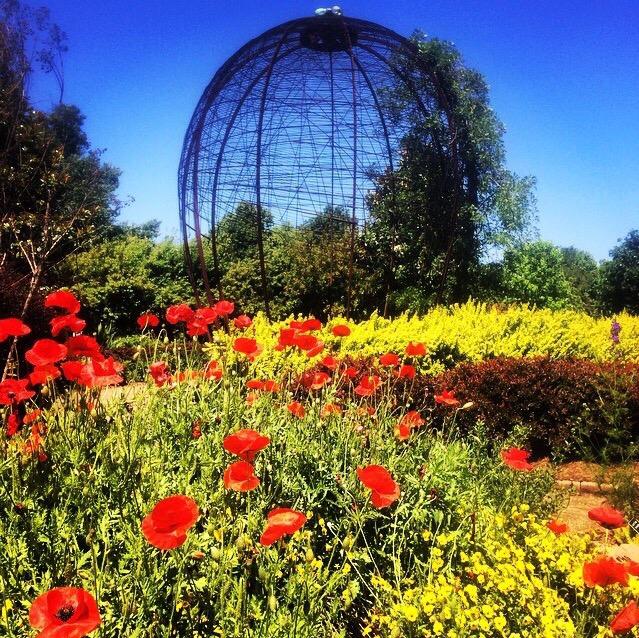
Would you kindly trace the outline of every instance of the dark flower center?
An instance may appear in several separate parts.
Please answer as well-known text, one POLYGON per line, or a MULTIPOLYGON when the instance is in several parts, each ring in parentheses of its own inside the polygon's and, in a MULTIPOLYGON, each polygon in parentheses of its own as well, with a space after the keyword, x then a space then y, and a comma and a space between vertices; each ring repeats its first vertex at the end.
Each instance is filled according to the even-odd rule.
POLYGON ((63 622, 67 622, 73 615, 75 611, 74 607, 70 605, 65 605, 67 606, 62 607, 57 611, 56 616, 58 618, 63 622))

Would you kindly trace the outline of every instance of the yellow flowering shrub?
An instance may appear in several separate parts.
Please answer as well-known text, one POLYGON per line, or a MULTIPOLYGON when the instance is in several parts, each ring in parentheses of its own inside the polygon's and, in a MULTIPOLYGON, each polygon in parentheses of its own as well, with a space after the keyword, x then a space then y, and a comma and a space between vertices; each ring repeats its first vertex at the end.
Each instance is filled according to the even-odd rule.
POLYGON ((429 577, 417 583, 410 581, 400 591, 381 577, 373 577, 371 584, 377 593, 379 602, 364 631, 367 636, 403 637, 491 638, 497 636, 512 638, 563 638, 593 636, 601 638, 614 636, 609 628, 610 621, 629 601, 639 596, 639 578, 631 576, 628 587, 617 585, 590 588, 585 586, 582 573, 584 563, 604 553, 606 548, 594 535, 568 533, 557 536, 524 505, 513 508, 510 516, 484 511, 479 514, 475 543, 468 538, 465 545, 453 537, 433 539, 429 577), (454 560, 441 560, 448 553, 454 556, 454 560))
MULTIPOLYGON (((409 341, 422 341, 428 346, 429 354, 420 364, 422 373, 437 373, 460 360, 477 361, 496 356, 527 357, 546 355, 554 358, 571 357, 600 361, 616 358, 626 361, 639 361, 639 317, 622 314, 616 318, 622 327, 619 344, 613 347, 610 336, 611 319, 595 318, 580 312, 568 310, 538 310, 519 305, 502 309, 475 302, 465 304, 436 308, 423 316, 403 314, 394 319, 385 319, 375 314, 362 323, 348 322, 343 318, 333 318, 317 335, 325 344, 325 353, 332 350, 340 357, 366 358, 393 351, 401 354, 409 341), (330 328, 339 323, 348 323, 352 334, 342 338, 333 337, 330 328)), ((281 322, 271 322, 259 313, 246 335, 256 339, 264 349, 254 364, 256 372, 267 376, 286 370, 299 372, 313 365, 319 357, 311 359, 297 349, 276 351, 279 329, 289 325, 291 318, 281 322)), ((233 330, 230 336, 218 331, 216 341, 207 346, 212 359, 225 350, 222 346, 240 334, 233 330)))

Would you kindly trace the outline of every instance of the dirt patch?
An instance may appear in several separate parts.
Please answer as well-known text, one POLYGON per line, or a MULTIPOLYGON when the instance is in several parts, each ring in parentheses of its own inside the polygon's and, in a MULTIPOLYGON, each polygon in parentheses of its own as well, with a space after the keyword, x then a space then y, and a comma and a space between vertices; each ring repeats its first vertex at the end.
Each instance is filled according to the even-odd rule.
POLYGON ((558 519, 568 524, 569 531, 582 533, 585 532, 593 532, 604 533, 601 527, 595 522, 588 518, 588 511, 602 505, 609 505, 608 501, 600 495, 590 494, 573 493, 570 496, 567 506, 556 514, 558 519))

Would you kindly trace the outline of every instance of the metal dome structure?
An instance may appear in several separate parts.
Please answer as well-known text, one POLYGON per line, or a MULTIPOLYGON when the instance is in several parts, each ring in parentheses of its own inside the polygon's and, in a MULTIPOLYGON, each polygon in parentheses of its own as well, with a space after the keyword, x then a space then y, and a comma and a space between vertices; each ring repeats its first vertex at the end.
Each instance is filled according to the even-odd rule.
MULTIPOLYGON (((202 94, 185 136, 178 176, 180 219, 186 259, 198 301, 202 293, 207 304, 223 294, 216 234, 219 224, 242 204, 250 204, 255 212, 254 245, 267 315, 269 311, 269 265, 264 252, 265 214, 275 223, 300 226, 319 215, 346 210, 348 222, 341 213, 338 220, 346 224, 344 251, 353 251, 356 234, 369 216, 369 196, 384 175, 391 175, 401 159, 402 141, 415 122, 434 116, 445 120, 449 138, 440 141, 455 161, 454 137, 445 97, 416 44, 378 24, 344 16, 338 7, 317 10, 315 15, 286 22, 251 40, 224 63, 202 94), (397 109, 397 91, 402 92, 402 109, 397 109)), ((352 267, 349 274, 347 310, 352 282, 352 267)))

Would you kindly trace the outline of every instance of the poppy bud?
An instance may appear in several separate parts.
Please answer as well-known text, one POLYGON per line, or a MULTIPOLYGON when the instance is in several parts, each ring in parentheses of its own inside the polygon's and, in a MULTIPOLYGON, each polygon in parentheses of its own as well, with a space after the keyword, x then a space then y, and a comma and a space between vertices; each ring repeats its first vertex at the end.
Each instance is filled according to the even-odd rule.
POLYGON ((218 560, 222 555, 222 551, 217 547, 213 547, 211 551, 210 550, 210 554, 213 560, 218 560))
POLYGON ((40 392, 42 396, 48 396, 50 392, 48 386, 44 385, 46 386, 42 386, 40 392))
POLYGON ((164 345, 169 343, 169 339, 168 336, 165 336, 163 340, 164 345))
POLYGON ((345 551, 349 551, 353 546, 354 544, 354 539, 349 535, 343 540, 342 545, 345 551))
POLYGON ((258 576, 259 580, 263 582, 267 582, 268 578, 268 573, 266 569, 262 566, 260 566, 258 570, 258 576))
POLYGON ((307 563, 309 563, 313 561, 315 557, 314 558, 314 554, 311 548, 308 548, 306 551, 305 555, 305 559, 307 563))
POLYGON ((277 608, 277 601, 276 597, 272 594, 271 594, 268 599, 268 605, 271 612, 275 612, 277 608))
POLYGON ((205 556, 204 552, 200 551, 196 551, 192 552, 191 556, 193 559, 200 560, 205 556))

